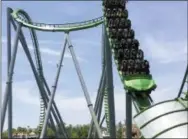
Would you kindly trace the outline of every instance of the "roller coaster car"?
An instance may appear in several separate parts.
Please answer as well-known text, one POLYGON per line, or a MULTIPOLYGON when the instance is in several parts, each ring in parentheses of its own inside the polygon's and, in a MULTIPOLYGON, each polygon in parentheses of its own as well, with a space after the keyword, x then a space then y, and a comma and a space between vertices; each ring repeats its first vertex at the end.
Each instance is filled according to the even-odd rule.
POLYGON ((135 39, 134 40, 135 35, 134 30, 130 28, 132 27, 131 22, 128 18, 128 12, 126 9, 124 12, 125 4, 125 0, 104 0, 103 4, 104 4, 106 11, 107 22, 107 26, 109 30, 109 36, 113 41, 112 45, 113 45, 115 55, 115 59, 118 64, 117 63, 118 70, 122 72, 124 76, 122 77, 124 82, 124 86, 130 91, 139 92, 151 92, 151 90, 155 89, 156 85, 154 81, 149 73, 149 62, 142 60, 144 59, 144 55, 143 51, 139 49, 139 41, 135 39), (139 74, 142 73, 144 74, 139 74))
POLYGON ((129 91, 136 92, 134 93, 140 94, 141 91, 141 94, 146 93, 148 94, 152 92, 151 91, 155 89, 156 87, 156 85, 150 74, 146 75, 144 74, 140 75, 134 74, 136 75, 128 75, 124 77, 124 87, 129 91))

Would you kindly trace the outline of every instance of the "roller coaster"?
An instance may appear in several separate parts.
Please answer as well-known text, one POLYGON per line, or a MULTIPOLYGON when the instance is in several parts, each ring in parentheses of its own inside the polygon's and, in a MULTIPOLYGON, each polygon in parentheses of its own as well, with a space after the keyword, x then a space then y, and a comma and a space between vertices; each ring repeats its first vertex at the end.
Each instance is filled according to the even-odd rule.
POLYGON ((67 46, 69 48, 74 64, 90 113, 92 117, 88 134, 88 138, 94 137, 97 138, 103 138, 101 131, 101 127, 104 121, 106 122, 107 130, 109 138, 116 138, 115 112, 112 67, 112 60, 114 60, 125 91, 126 99, 126 132, 127 138, 132 139, 132 121, 134 121, 136 125, 140 130, 141 134, 140 138, 188 138, 187 132, 188 130, 188 92, 183 96, 183 90, 187 85, 188 79, 188 66, 187 66, 183 80, 176 98, 158 103, 155 104, 150 96, 151 92, 155 90, 157 86, 151 74, 149 62, 144 57, 144 53, 140 47, 140 43, 135 37, 135 32, 132 28, 130 19, 128 19, 127 1, 123 0, 105 0, 102 2, 103 6, 103 16, 98 18, 82 22, 61 24, 51 24, 37 23, 33 22, 28 14, 23 10, 14 10, 10 8, 7 8, 7 61, 7 81, 1 114, 1 134, 3 130, 6 113, 9 105, 8 118, 8 137, 12 139, 12 86, 13 74, 18 47, 18 42, 20 41, 31 67, 40 93, 41 99, 40 128, 41 128, 39 138, 45 138, 47 126, 50 126, 54 131, 57 138, 69 138, 62 118, 54 99, 65 53, 67 46), (95 27, 101 25, 102 25, 102 73, 94 107, 91 101, 79 64, 69 34, 74 31, 87 29, 95 27), (40 49, 35 30, 51 32, 63 32, 66 34, 64 46, 62 50, 54 83, 52 88, 50 89, 46 81, 43 71, 43 67, 40 53, 40 49), (29 50, 26 39, 21 28, 28 28, 30 32, 34 49, 35 59, 35 63, 29 50), (11 25, 12 25, 16 33, 13 45, 11 47, 11 25), (132 105, 138 114, 132 115, 132 105), (105 115, 101 118, 102 109, 104 107, 105 115), (160 122, 162 125, 159 129, 160 122))

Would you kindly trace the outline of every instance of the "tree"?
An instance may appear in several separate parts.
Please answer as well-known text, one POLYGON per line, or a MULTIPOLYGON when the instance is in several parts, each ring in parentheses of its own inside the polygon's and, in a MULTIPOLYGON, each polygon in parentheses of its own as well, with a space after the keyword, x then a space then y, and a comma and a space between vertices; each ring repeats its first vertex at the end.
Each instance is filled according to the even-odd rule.
POLYGON ((121 122, 118 123, 117 132, 117 137, 118 139, 122 139, 123 137, 123 126, 121 122))
POLYGON ((39 128, 41 127, 37 126, 38 127, 34 129, 33 132, 37 135, 41 134, 39 132, 39 128))
POLYGON ((5 131, 2 133, 2 138, 4 139, 8 139, 8 131, 9 130, 5 131))
POLYGON ((53 130, 51 128, 47 128, 46 132, 46 136, 49 138, 55 138, 55 134, 53 130))

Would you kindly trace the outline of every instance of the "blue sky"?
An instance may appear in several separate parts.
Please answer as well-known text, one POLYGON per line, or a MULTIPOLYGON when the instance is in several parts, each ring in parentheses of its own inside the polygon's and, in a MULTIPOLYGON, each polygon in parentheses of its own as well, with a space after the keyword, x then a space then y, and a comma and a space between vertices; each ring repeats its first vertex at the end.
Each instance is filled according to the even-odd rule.
MULTIPOLYGON (((129 17, 132 21, 133 27, 136 33, 136 37, 140 42, 146 58, 150 61, 152 75, 159 87, 151 95, 155 102, 157 102, 173 98, 177 95, 186 66, 187 50, 187 2, 143 2, 135 2, 137 1, 128 3, 129 17)), ((30 16, 34 22, 55 23, 77 22, 98 17, 102 15, 102 3, 98 1, 88 2, 20 2, 2 2, 2 41, 3 93, 4 93, 6 78, 6 8, 9 7, 16 9, 20 8, 26 11, 30 16)), ((36 127, 39 121, 39 93, 31 69, 24 53, 21 47, 19 47, 14 74, 13 87, 13 118, 14 116, 13 127, 22 126, 36 127)), ((68 49, 67 50, 66 55, 55 99, 64 120, 67 124, 80 124, 89 123, 91 117, 90 116, 82 90, 68 49)), ((79 61, 86 84, 90 94, 92 102, 94 102, 101 73, 101 37, 102 25, 94 28, 70 33, 70 37, 74 46, 75 51, 79 61)), ((45 73, 49 86, 52 86, 57 69, 56 65, 59 59, 59 55, 63 45, 65 35, 62 33, 53 33, 37 31, 43 63, 45 73)), ((116 122, 124 120, 125 114, 125 100, 123 88, 116 70, 115 64, 114 66, 114 82, 116 114, 116 122)), ((26 37, 30 48, 32 48, 31 39, 27 28, 23 28, 26 37)), ((30 49, 32 54, 33 55, 32 49, 30 49)), ((6 122, 4 127, 7 127, 6 122)))

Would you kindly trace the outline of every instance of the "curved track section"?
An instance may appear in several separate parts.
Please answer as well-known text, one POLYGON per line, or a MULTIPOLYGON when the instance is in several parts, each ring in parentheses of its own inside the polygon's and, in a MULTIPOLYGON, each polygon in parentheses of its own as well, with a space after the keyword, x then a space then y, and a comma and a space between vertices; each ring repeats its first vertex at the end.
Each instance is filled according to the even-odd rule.
POLYGON ((23 18, 21 13, 25 13, 26 12, 20 9, 19 10, 13 11, 12 16, 17 22, 21 23, 26 27, 38 30, 46 31, 50 31, 59 32, 57 31, 63 32, 67 32, 81 30, 91 28, 99 25, 103 23, 103 17, 99 17, 91 20, 80 22, 74 23, 58 24, 48 24, 40 23, 36 23, 29 21, 28 21, 23 18))
MULTIPOLYGON (((42 62, 41 57, 39 45, 36 33, 34 29, 29 28, 30 33, 34 49, 34 52, 36 64, 38 71, 39 76, 40 74, 40 78, 43 78, 44 77, 43 74, 42 62)), ((39 133, 40 133, 44 122, 45 112, 45 106, 41 95, 40 102, 40 114, 39 129, 39 133)), ((30 17, 26 12, 22 10, 21 12, 20 10, 20 14, 24 20, 28 22, 32 22, 31 18, 30 17)), ((41 80, 42 82, 42 79, 41 80)))

